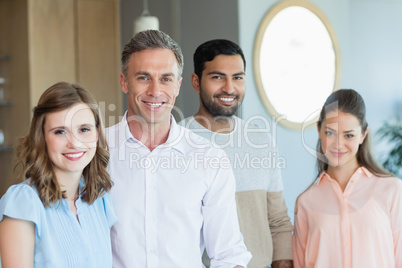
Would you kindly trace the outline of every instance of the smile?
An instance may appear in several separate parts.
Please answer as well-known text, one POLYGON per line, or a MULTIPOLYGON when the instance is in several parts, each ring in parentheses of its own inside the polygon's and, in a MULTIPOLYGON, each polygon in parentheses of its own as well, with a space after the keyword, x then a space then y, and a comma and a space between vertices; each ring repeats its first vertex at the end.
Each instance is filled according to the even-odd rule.
POLYGON ((153 108, 157 108, 163 105, 163 102, 155 103, 149 102, 145 102, 144 100, 144 103, 152 107, 153 108))
POLYGON ((234 101, 235 98, 233 97, 220 97, 219 99, 225 102, 230 102, 234 101))
POLYGON ((330 151, 333 156, 337 157, 341 157, 345 155, 347 153, 345 152, 336 152, 330 151))
POLYGON ((76 153, 69 153, 63 154, 67 159, 72 160, 77 160, 81 158, 85 153, 86 152, 78 152, 76 153))

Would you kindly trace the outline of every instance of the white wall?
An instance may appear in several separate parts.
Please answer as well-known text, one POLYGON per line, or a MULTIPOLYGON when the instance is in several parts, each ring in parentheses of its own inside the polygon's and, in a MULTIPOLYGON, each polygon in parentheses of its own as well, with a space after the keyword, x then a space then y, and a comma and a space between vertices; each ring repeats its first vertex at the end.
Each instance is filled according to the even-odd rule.
MULTIPOLYGON (((402 32, 400 28, 402 24, 402 1, 332 0, 312 0, 325 14, 334 28, 339 41, 342 60, 342 75, 341 88, 352 88, 360 92, 366 102, 368 119, 371 132, 375 133, 382 121, 386 120, 393 116, 398 111, 401 115, 402 97, 402 32)), ((315 179, 315 158, 306 151, 303 145, 301 132, 279 126, 276 134, 280 155, 286 159, 287 167, 282 171, 285 190, 285 195, 289 210, 289 215, 293 218, 294 204, 297 197, 315 179)), ((259 24, 267 11, 278 1, 256 0, 239 0, 239 20, 240 44, 244 50, 250 67, 247 71, 247 94, 243 106, 243 117, 248 118, 254 115, 263 115, 270 118, 260 100, 253 77, 252 62, 254 41, 259 24)), ((304 132, 306 144, 314 148, 317 140, 316 130, 312 128, 304 132)), ((374 136, 374 149, 378 156, 384 150, 378 141, 378 137, 374 136)))

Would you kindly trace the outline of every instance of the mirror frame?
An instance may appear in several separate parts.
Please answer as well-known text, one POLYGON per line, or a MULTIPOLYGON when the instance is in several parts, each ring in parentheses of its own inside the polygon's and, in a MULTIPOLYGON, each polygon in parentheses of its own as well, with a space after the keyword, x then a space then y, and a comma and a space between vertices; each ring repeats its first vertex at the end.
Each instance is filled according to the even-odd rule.
MULTIPOLYGON (((264 35, 270 23, 277 14, 288 7, 295 6, 306 8, 318 17, 324 25, 331 39, 335 56, 335 78, 332 92, 338 89, 341 79, 341 61, 339 45, 335 32, 329 21, 323 12, 316 6, 310 2, 305 0, 285 0, 279 2, 269 9, 259 26, 254 46, 253 64, 255 81, 259 95, 264 106, 268 113, 276 119, 280 118, 282 115, 277 112, 266 94, 261 78, 260 61, 261 47, 264 35)), ((291 129, 298 130, 304 129, 313 125, 318 119, 318 113, 315 117, 302 122, 295 122, 284 119, 279 120, 279 123, 284 126, 291 129)))

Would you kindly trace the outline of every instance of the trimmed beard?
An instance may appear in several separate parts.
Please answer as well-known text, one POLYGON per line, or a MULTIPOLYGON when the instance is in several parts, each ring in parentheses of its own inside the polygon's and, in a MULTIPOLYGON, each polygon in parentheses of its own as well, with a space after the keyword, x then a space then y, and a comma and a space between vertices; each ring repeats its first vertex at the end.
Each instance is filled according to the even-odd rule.
POLYGON ((238 100, 238 104, 234 106, 229 108, 223 107, 217 103, 213 101, 213 99, 211 101, 211 96, 206 93, 206 91, 202 90, 202 88, 200 85, 200 98, 201 102, 205 108, 208 112, 210 114, 214 117, 220 116, 224 116, 229 117, 234 115, 238 109, 243 99, 239 99, 239 95, 229 94, 214 94, 213 98, 217 98, 218 97, 222 95, 227 96, 233 97, 238 100))

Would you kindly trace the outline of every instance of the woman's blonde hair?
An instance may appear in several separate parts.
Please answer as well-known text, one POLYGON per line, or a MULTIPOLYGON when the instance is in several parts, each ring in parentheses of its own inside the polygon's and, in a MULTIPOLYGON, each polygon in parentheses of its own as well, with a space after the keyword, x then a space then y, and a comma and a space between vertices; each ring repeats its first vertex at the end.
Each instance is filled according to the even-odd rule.
POLYGON ((80 103, 87 104, 93 113, 97 130, 99 132, 95 156, 88 165, 84 168, 83 173, 85 185, 80 193, 83 201, 91 204, 100 196, 111 189, 112 182, 107 171, 107 167, 109 160, 109 154, 102 121, 98 107, 94 99, 88 91, 76 84, 71 84, 64 82, 59 82, 46 90, 41 96, 37 106, 33 109, 33 116, 29 132, 26 136, 20 138, 17 150, 17 158, 15 169, 21 168, 21 171, 23 179, 30 179, 30 184, 36 188, 43 203, 46 207, 66 197, 64 191, 62 191, 53 171, 53 165, 48 155, 43 129, 47 114, 64 110, 80 103))

